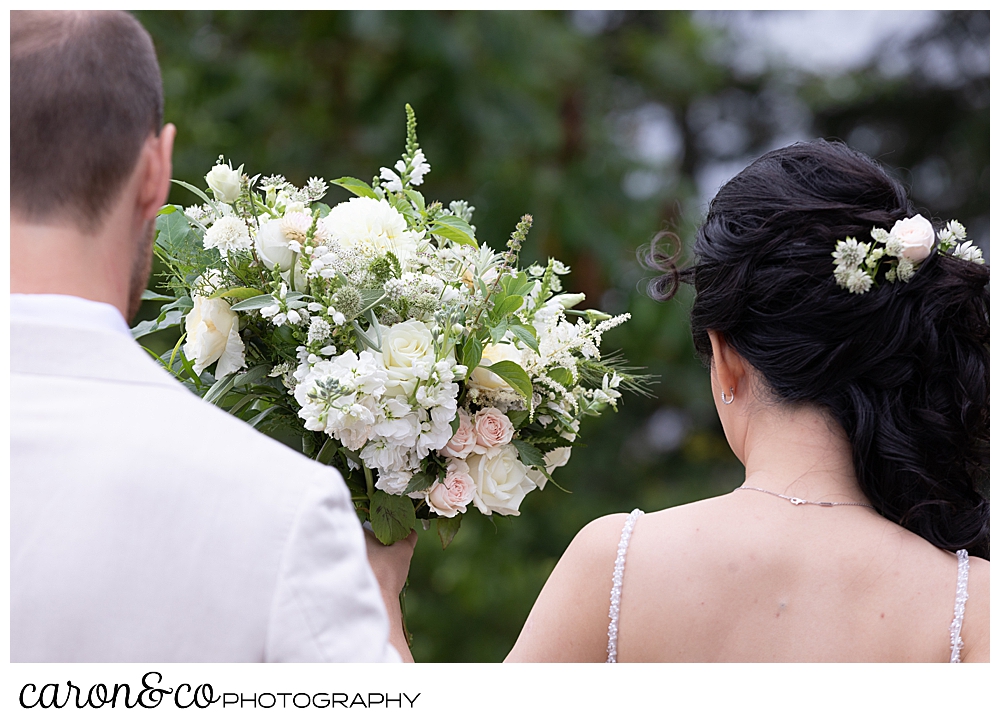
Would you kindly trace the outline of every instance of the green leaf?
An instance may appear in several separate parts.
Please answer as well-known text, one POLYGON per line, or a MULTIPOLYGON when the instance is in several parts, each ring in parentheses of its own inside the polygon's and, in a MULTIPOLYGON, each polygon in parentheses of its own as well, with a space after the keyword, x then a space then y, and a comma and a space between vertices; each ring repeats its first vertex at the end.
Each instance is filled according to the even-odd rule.
POLYGON ((406 195, 418 210, 422 213, 425 211, 426 207, 425 200, 422 194, 418 191, 410 189, 405 190, 406 195))
POLYGON ((221 379, 218 379, 209 389, 204 396, 203 399, 207 402, 215 404, 221 401, 224 396, 232 389, 235 383, 237 374, 235 372, 227 375, 221 379))
POLYGON ((458 430, 461 424, 461 417, 456 413, 455 417, 451 420, 450 425, 453 437, 458 430))
POLYGON ((507 332, 508 331, 509 323, 508 319, 504 318, 489 329, 489 333, 493 344, 499 344, 507 332))
POLYGON ((141 299, 143 301, 175 301, 174 297, 163 295, 147 289, 143 291, 141 299))
POLYGON ((322 464, 329 464, 333 458, 337 448, 337 441, 331 437, 325 441, 318 454, 316 460, 322 464))
POLYGON ((462 245, 470 245, 478 248, 478 244, 475 238, 474 232, 471 226, 459 217, 452 215, 443 215, 436 218, 429 229, 432 234, 440 236, 462 245))
POLYGON ((474 336, 470 336, 463 345, 461 353, 462 357, 461 363, 467 367, 467 376, 478 366, 482 358, 483 346, 481 342, 474 336))
POLYGON ((131 329, 132 335, 135 340, 157 331, 178 326, 183 320, 184 314, 178 310, 173 310, 161 315, 156 319, 141 322, 131 329))
POLYGON ((244 372, 237 375, 234 386, 239 387, 249 387, 267 375, 270 369, 270 365, 266 364, 261 364, 255 366, 244 372))
POLYGON ((432 486, 436 480, 436 475, 430 472, 425 471, 421 471, 414 474, 411 478, 404 492, 407 495, 413 492, 417 492, 422 491, 432 486))
POLYGON ((533 327, 516 323, 509 326, 509 330, 520 340, 527 346, 538 354, 539 348, 537 338, 533 327))
POLYGON ((497 302, 490 312, 490 318, 499 321, 508 318, 522 306, 524 299, 520 296, 507 296, 497 302))
POLYGON ((191 229, 186 217, 182 212, 156 216, 156 244, 171 253, 176 253, 177 249, 182 246, 190 233, 191 229))
POLYGON ((527 274, 522 271, 516 274, 508 274, 501 278, 501 285, 508 295, 514 296, 516 295, 523 296, 529 293, 534 286, 536 282, 528 279, 527 274))
POLYGON ((363 181, 352 177, 344 177, 330 181, 334 184, 342 187, 353 193, 357 196, 378 199, 377 195, 369 185, 363 181))
POLYGON ((461 523, 462 515, 458 514, 450 518, 442 517, 437 519, 437 531, 442 545, 442 549, 446 549, 451 543, 459 530, 461 523))
POLYGON ((171 179, 171 182, 180 186, 192 192, 213 208, 216 208, 216 204, 214 200, 210 199, 203 191, 196 187, 183 181, 175 179, 171 179))
POLYGON ((268 416, 278 408, 276 405, 265 409, 251 419, 246 421, 249 425, 255 428, 268 416))
POLYGON ((271 294, 264 294, 251 297, 232 305, 231 311, 246 311, 258 309, 277 303, 277 301, 271 294))
POLYGON ((390 495, 381 490, 376 490, 371 499, 370 518, 372 529, 377 539, 384 545, 389 545, 408 536, 410 532, 417 525, 412 500, 406 496, 390 495))
POLYGON ((328 215, 331 211, 331 207, 324 203, 317 202, 313 204, 312 209, 319 211, 319 217, 322 218, 328 215))
POLYGON ((492 372, 508 383, 511 387, 527 400, 530 401, 532 396, 532 387, 530 379, 521 366, 512 361, 504 360, 491 365, 483 367, 492 372))
POLYGON ((546 375, 558 384, 568 388, 573 385, 573 380, 572 373, 566 368, 559 367, 548 371, 546 375))
POLYGON ((512 443, 517 450, 522 463, 531 467, 536 467, 545 470, 545 463, 544 456, 538 448, 531 444, 522 440, 514 439, 512 443))
POLYGON ((526 410, 510 410, 505 413, 515 429, 519 429, 529 417, 529 412, 526 410))
POLYGON ((237 287, 239 288, 225 289, 217 291, 207 298, 225 298, 248 299, 252 298, 260 294, 260 290, 247 287, 237 287))

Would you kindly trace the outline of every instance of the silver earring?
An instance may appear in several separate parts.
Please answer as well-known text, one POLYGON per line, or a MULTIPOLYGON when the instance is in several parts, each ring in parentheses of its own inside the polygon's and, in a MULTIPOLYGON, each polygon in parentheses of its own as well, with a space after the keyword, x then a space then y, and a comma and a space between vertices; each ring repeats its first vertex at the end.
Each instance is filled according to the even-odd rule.
POLYGON ((723 404, 728 405, 732 403, 735 398, 735 394, 732 386, 729 391, 730 395, 728 399, 726 397, 726 393, 724 392, 721 393, 721 397, 723 404))

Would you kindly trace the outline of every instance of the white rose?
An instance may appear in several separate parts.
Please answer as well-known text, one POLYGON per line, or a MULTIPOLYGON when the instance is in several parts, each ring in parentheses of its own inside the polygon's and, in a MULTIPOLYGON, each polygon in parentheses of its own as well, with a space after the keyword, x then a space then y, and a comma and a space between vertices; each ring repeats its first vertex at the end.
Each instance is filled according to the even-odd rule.
POLYGON ((476 434, 470 417, 464 409, 459 409, 458 413, 460 421, 458 428, 447 444, 439 452, 442 456, 461 459, 465 459, 473 450, 476 445, 476 434))
POLYGON ((521 502, 526 494, 537 487, 527 474, 527 468, 520 462, 516 449, 509 444, 493 457, 482 455, 470 455, 466 461, 469 465, 470 475, 475 485, 473 503, 483 514, 490 515, 494 512, 504 515, 518 515, 521 502))
POLYGON ((440 516, 450 518, 459 513, 466 513, 467 505, 472 502, 475 489, 475 485, 469 473, 469 467, 467 463, 461 460, 452 460, 449 464, 444 480, 440 482, 435 482, 425 495, 428 506, 440 516))
POLYGON ((410 320, 382 330, 383 363, 388 374, 387 394, 410 396, 416 387, 419 372, 424 371, 429 372, 436 360, 431 331, 419 320, 410 320))
POLYGON ((503 447, 509 444, 513 436, 514 428, 507 416, 499 410, 493 407, 489 407, 479 410, 476 414, 473 422, 476 442, 473 452, 477 454, 484 454, 488 456, 493 456, 501 451, 503 447))
POLYGON ((282 219, 271 219, 260 224, 260 227, 255 240, 255 247, 259 258, 270 270, 279 265, 282 270, 286 271, 290 269, 296 255, 289 246, 289 239, 282 230, 282 219))
MULTIPOLYGON (((572 449, 571 447, 560 447, 549 452, 544 455, 545 467, 550 476, 554 470, 567 464, 570 458, 572 449)), ((546 476, 536 469, 529 469, 527 474, 540 490, 543 489, 547 481, 546 476)))
POLYGON ((239 335, 238 315, 231 311, 229 304, 221 298, 213 299, 195 295, 194 306, 185 319, 186 340, 183 351, 186 357, 193 360, 195 373, 199 374, 213 362, 218 361, 215 376, 220 378, 245 366, 244 345, 239 335))
POLYGON ((500 377, 483 367, 503 361, 512 361, 520 365, 523 363, 521 351, 512 344, 487 344, 483 351, 482 358, 478 367, 471 373, 469 381, 470 386, 485 390, 511 389, 510 385, 500 377))
POLYGON ((890 233, 902 243, 902 257, 906 258, 915 263, 919 263, 929 255, 935 241, 935 233, 930 222, 919 214, 912 217, 898 221, 894 225, 890 233))
POLYGON ((205 178, 216 199, 224 203, 233 203, 238 199, 241 189, 242 164, 237 170, 233 170, 230 164, 223 164, 219 163, 211 169, 205 178))

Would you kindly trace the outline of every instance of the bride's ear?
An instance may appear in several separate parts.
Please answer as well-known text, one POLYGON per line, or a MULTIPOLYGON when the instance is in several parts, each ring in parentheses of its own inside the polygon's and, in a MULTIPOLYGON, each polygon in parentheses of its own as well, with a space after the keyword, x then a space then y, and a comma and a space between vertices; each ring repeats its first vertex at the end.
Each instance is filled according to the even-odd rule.
POLYGON ((727 341, 725 336, 713 330, 707 331, 712 347, 712 365, 719 384, 719 393, 724 394, 728 397, 731 394, 736 395, 745 390, 745 383, 747 379, 747 366, 743 359, 727 341))

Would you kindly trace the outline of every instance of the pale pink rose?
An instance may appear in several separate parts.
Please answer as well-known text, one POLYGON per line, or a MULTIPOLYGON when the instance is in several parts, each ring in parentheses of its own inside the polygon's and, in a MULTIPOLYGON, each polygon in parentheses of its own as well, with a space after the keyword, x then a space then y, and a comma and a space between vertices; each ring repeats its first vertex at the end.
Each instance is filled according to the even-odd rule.
POLYGON ((444 480, 440 482, 435 482, 426 493, 426 500, 429 507, 440 516, 450 518, 459 513, 465 513, 468 504, 472 501, 475 488, 474 483, 469 473, 470 469, 466 462, 457 459, 450 462, 444 480))
POLYGON ((473 421, 476 439, 476 444, 473 452, 491 457, 498 453, 500 448, 510 443, 514 433, 514 428, 508 417, 499 410, 491 406, 478 411, 473 421))
POLYGON ((933 227, 930 222, 919 214, 912 217, 898 221, 894 225, 890 233, 902 242, 902 256, 915 263, 922 261, 929 255, 935 241, 935 235, 933 227))
POLYGON ((476 445, 476 434, 470 417, 461 407, 458 411, 460 422, 457 430, 446 446, 438 451, 442 456, 460 459, 464 459, 472 452, 476 445))

